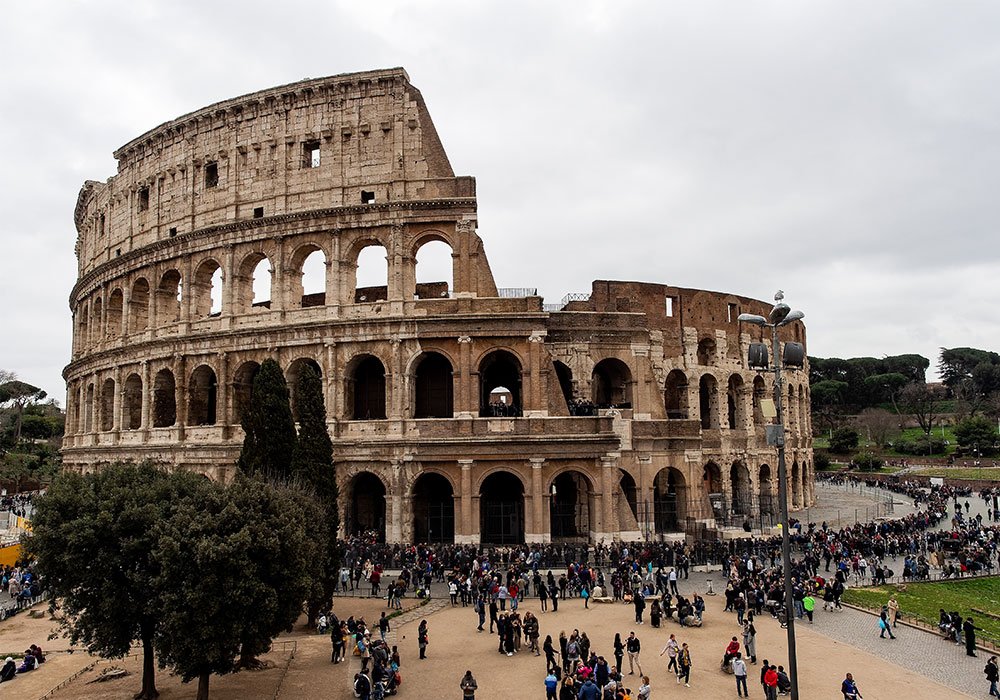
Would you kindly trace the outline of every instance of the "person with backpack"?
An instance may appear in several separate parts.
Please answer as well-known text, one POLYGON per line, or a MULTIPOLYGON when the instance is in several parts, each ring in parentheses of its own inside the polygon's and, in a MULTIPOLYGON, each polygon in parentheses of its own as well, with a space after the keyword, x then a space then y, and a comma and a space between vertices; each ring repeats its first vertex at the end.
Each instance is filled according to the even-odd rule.
POLYGON ((367 674, 364 670, 354 676, 354 691, 360 700, 370 700, 370 698, 372 687, 371 681, 367 674))

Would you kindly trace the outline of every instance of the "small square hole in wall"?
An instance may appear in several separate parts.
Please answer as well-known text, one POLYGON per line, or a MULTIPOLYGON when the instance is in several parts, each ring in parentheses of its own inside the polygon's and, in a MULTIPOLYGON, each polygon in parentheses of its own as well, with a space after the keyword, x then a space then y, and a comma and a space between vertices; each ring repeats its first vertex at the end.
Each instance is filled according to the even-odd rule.
POLYGON ((253 218, 263 218, 264 214, 264 207, 255 207, 253 211, 253 218))
POLYGON ((205 188, 213 188, 217 186, 219 181, 218 172, 218 163, 214 162, 210 162, 205 165, 204 173, 205 171, 205 188))
POLYGON ((369 191, 361 190, 361 203, 366 204, 374 203, 376 198, 374 191, 369 191))
POLYGON ((145 211, 149 209, 149 203, 150 199, 149 194, 149 187, 142 187, 138 192, 138 211, 145 211))
POLYGON ((320 144, 319 140, 311 140, 303 143, 303 168, 316 168, 320 166, 321 161, 320 144))
POLYGON ((174 238, 177 234, 177 228, 172 226, 169 230, 169 236, 174 238))
POLYGON ((117 249, 116 250, 116 254, 115 252, 116 257, 120 257, 121 255, 121 249, 119 248, 117 249))

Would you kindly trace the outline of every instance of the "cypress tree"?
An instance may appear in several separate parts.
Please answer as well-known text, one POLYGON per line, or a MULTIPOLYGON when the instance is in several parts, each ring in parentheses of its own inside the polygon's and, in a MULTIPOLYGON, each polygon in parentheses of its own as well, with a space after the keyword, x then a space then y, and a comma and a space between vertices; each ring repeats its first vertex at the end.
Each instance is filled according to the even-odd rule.
POLYGON ((289 402, 289 392, 281 368, 275 360, 267 359, 262 364, 253 382, 251 399, 242 419, 242 424, 245 434, 244 443, 238 463, 239 469, 248 474, 263 474, 271 478, 283 481, 291 477, 291 459, 296 440, 296 434, 289 402))
POLYGON ((292 457, 292 473, 296 481, 306 486, 314 495, 321 507, 324 519, 323 523, 315 523, 311 529, 322 542, 324 558, 320 580, 314 580, 308 603, 308 610, 310 623, 327 607, 336 589, 338 572, 337 533, 339 527, 338 492, 334 468, 332 443, 327 429, 321 377, 313 366, 306 366, 300 374, 296 394, 296 409, 299 420, 299 431, 292 457))

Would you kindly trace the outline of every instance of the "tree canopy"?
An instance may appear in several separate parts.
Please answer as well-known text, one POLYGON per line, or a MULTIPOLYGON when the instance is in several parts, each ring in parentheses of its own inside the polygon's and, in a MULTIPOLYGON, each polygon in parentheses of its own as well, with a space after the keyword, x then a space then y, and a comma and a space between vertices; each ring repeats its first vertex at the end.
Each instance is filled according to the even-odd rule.
POLYGON ((865 357, 845 359, 809 357, 811 393, 815 402, 818 387, 821 392, 821 401, 835 398, 845 412, 857 412, 869 407, 891 402, 904 385, 911 382, 924 383, 930 361, 916 353, 880 358, 865 357))

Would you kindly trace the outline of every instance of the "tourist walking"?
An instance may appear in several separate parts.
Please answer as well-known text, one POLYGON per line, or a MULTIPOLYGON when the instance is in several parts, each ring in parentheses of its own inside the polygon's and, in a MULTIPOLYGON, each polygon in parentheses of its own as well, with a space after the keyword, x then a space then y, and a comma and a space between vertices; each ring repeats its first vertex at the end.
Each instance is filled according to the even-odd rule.
POLYGON ((477 683, 472 674, 471 670, 467 670, 464 676, 460 682, 460 687, 463 692, 463 698, 467 700, 474 700, 475 692, 478 687, 477 683))
POLYGON ((737 653, 732 661, 732 666, 736 682, 738 697, 749 697, 747 685, 747 668, 741 654, 737 653))
POLYGON ((419 657, 421 659, 426 659, 426 649, 428 645, 428 627, 427 622, 425 619, 420 622, 418 629, 418 635, 419 657))
POLYGON ((884 605, 879 616, 880 638, 884 639, 887 631, 891 640, 896 638, 892 631, 888 616, 887 609, 884 605))
POLYGON ((661 651, 660 656, 662 656, 666 652, 669 660, 667 668, 668 672, 672 670, 675 676, 679 674, 679 670, 677 664, 677 658, 680 648, 680 646, 676 639, 674 634, 671 634, 665 646, 661 651))
POLYGON ((629 637, 626 641, 626 648, 630 665, 629 675, 634 675, 634 667, 638 667, 640 675, 642 675, 642 670, 639 658, 641 647, 640 641, 635 635, 634 631, 629 633, 629 637))
POLYGON ((687 643, 683 643, 678 656, 678 663, 680 668, 680 672, 678 676, 678 684, 683 680, 685 687, 690 687, 690 674, 692 663, 690 652, 687 643))
POLYGON ((990 684, 989 691, 989 696, 1000 698, 1000 692, 998 692, 998 680, 1000 680, 1000 669, 998 669, 998 657, 995 655, 990 657, 984 669, 987 680, 990 684))
POLYGON ((847 673, 846 677, 842 683, 841 690, 844 700, 863 700, 857 685, 851 673, 847 673))

